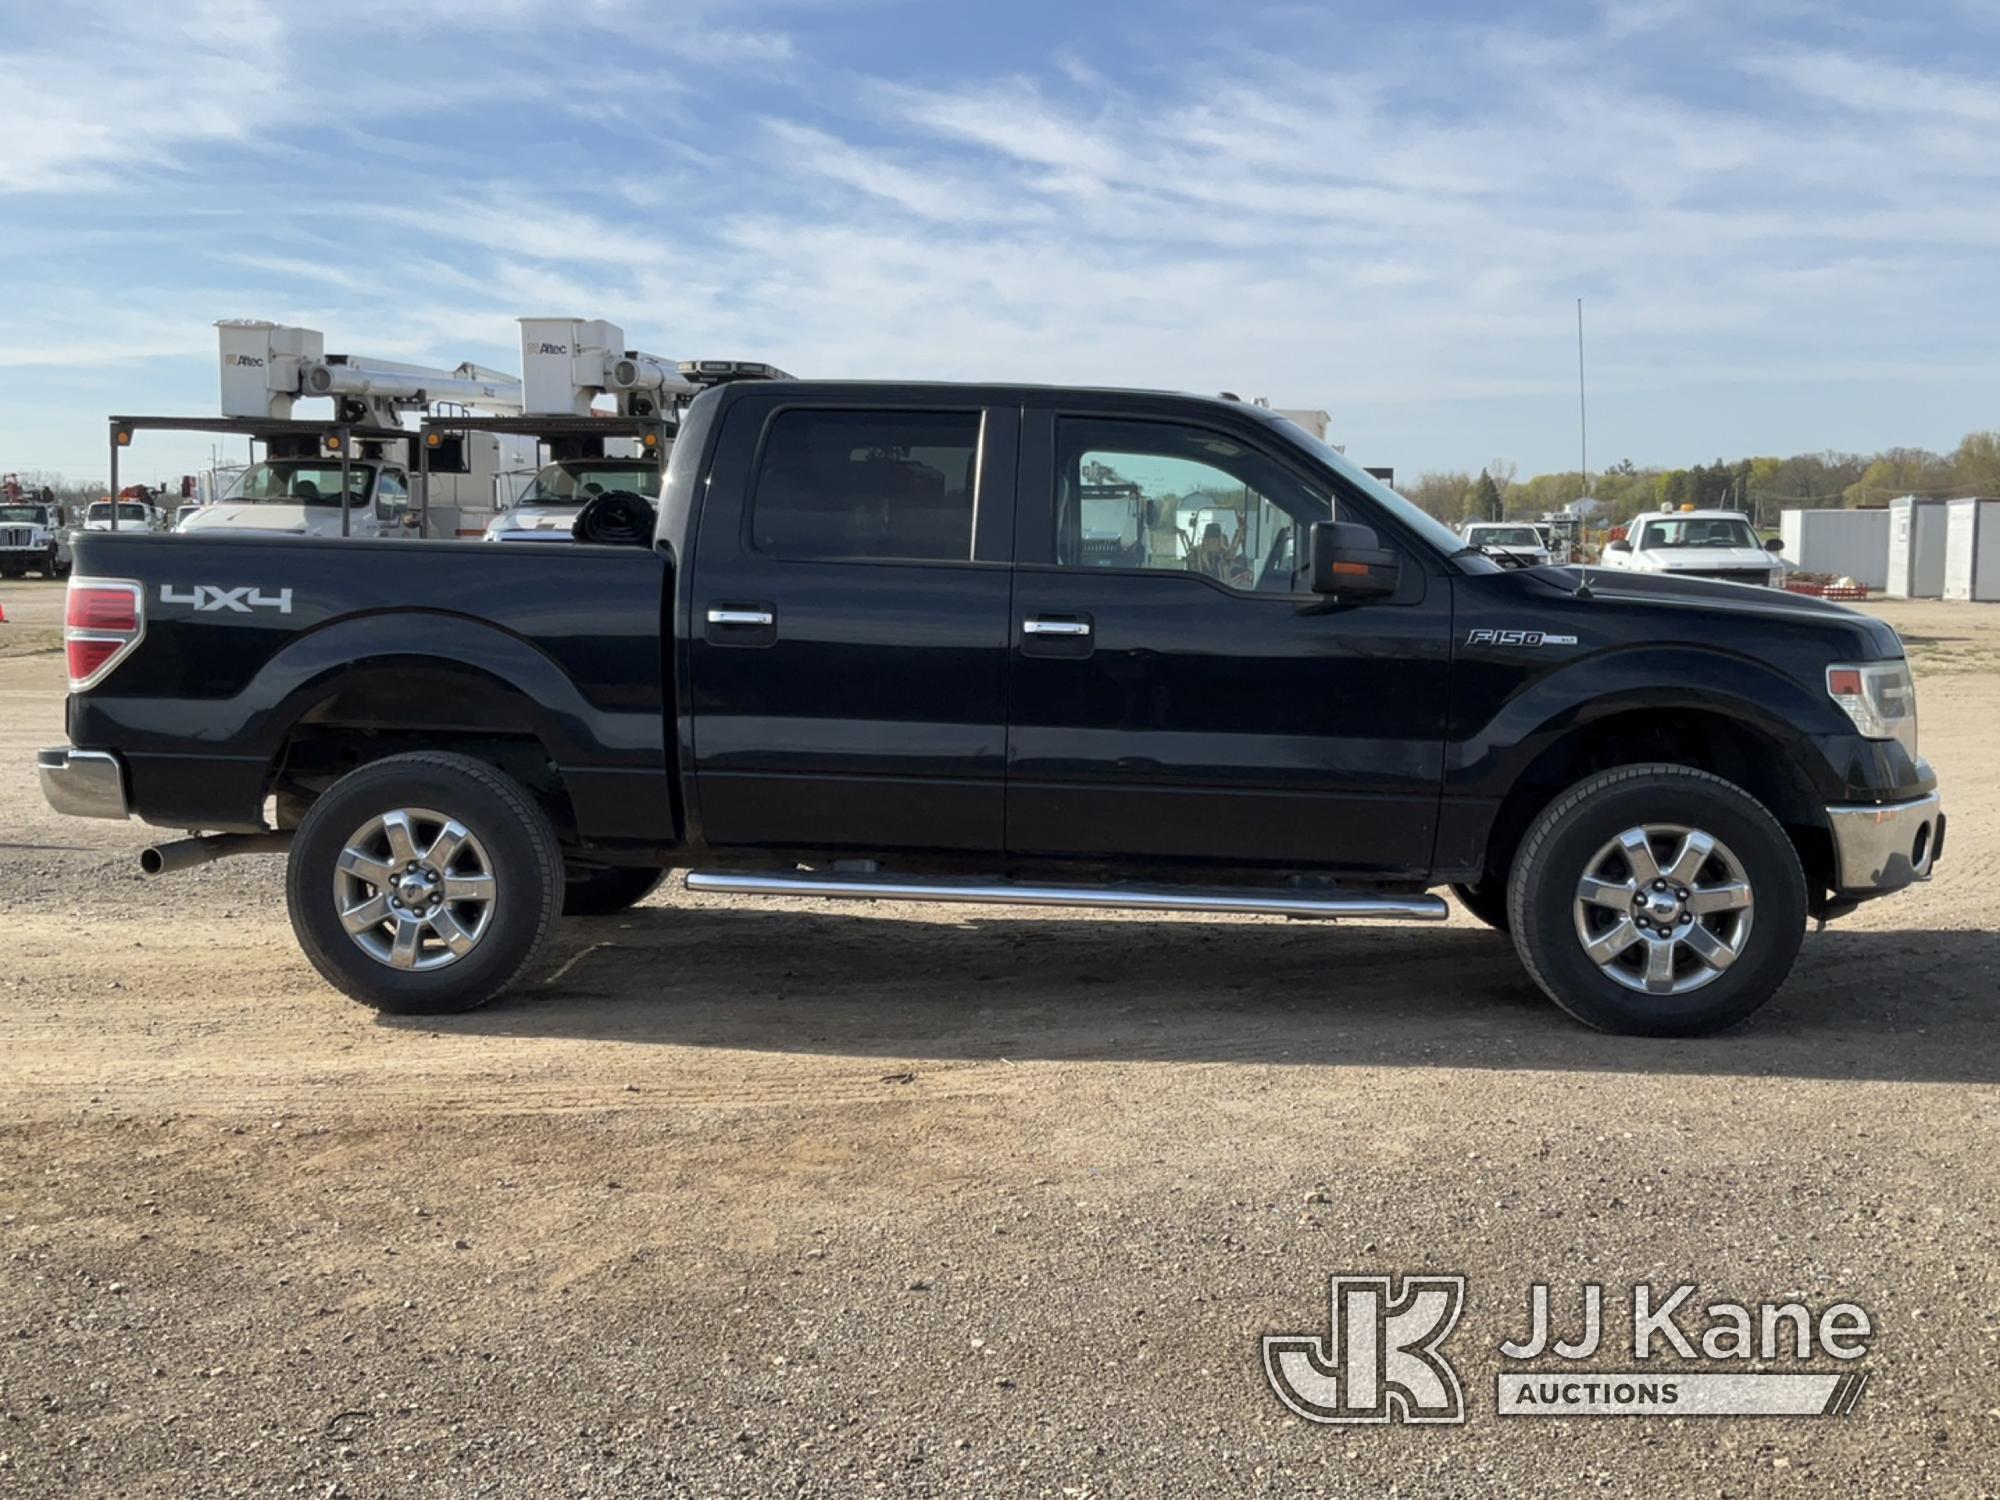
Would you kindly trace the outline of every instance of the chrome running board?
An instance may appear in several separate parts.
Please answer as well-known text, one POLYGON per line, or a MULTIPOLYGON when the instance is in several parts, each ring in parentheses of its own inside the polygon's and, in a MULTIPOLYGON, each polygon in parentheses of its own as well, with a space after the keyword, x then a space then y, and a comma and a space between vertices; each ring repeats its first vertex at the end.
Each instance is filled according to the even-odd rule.
POLYGON ((1257 914, 1304 918, 1445 920, 1449 909, 1442 897, 1426 893, 1404 895, 1329 890, 1143 885, 1074 886, 994 880, 966 881, 868 873, 692 871, 685 876, 686 889, 697 893, 994 904, 1220 914, 1257 914))

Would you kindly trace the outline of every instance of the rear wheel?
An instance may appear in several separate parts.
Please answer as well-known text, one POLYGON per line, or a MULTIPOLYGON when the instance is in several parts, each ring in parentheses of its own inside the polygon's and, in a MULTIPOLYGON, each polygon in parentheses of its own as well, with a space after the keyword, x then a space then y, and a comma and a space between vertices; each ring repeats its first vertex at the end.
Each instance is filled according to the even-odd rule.
POLYGON ((1565 1011, 1598 1029, 1636 1035, 1694 1035, 1721 1029, 1749 1016, 1781 986, 1796 959, 1807 911, 1807 889, 1795 848, 1771 814, 1745 791, 1710 774, 1680 765, 1623 767, 1588 778, 1552 803, 1531 827, 1514 864, 1507 903, 1517 950, 1532 977, 1565 1011))
POLYGON ((323 794, 304 815, 291 848, 287 876, 288 905, 295 933, 308 958, 330 983, 361 1002, 392 1013, 458 1012, 482 1005, 509 986, 542 948, 563 899, 561 848, 547 817, 518 784, 485 763, 460 755, 428 752, 386 758, 352 772, 323 794))
POLYGON ((658 887, 668 872, 664 869, 635 867, 604 870, 566 881, 562 909, 563 916, 598 916, 613 915, 629 909, 658 887))

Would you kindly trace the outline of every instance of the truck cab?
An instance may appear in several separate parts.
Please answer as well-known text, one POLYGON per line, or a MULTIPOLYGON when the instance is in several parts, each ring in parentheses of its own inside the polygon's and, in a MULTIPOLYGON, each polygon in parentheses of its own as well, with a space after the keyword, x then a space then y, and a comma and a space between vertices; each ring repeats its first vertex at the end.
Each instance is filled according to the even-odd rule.
MULTIPOLYGON (((340 536, 342 532, 342 465, 336 458, 269 458, 243 470, 233 493, 186 515, 177 528, 183 535, 242 532, 300 536, 340 536)), ((347 465, 348 535, 358 537, 407 538, 417 536, 415 515, 411 510, 407 469, 401 464, 373 458, 356 458, 347 465)))
POLYGON ((557 460, 539 468, 514 505, 488 523, 482 539, 491 542, 569 542, 573 524, 587 502, 605 493, 627 492, 656 502, 660 493, 661 464, 637 457, 582 457, 557 460))
POLYGON ((1527 522, 1472 522, 1466 524, 1462 534, 1466 544, 1514 566, 1544 566, 1553 559, 1548 539, 1538 525, 1527 522))
POLYGON ((72 563, 64 507, 56 502, 18 498, 0 498, 0 577, 19 577, 30 571, 40 571, 45 578, 64 577, 72 563))
POLYGON ((1776 538, 1760 543, 1747 516, 1734 510, 1667 510, 1634 517, 1624 538, 1607 543, 1602 556, 1603 566, 1633 572, 1782 588, 1787 567, 1775 554, 1783 544, 1776 538))
MULTIPOLYGON (((117 529, 145 532, 158 532, 166 529, 165 513, 156 506, 145 500, 122 498, 115 502, 117 529)), ((87 532, 109 531, 113 529, 114 502, 108 499, 91 502, 86 511, 83 528, 87 532)))

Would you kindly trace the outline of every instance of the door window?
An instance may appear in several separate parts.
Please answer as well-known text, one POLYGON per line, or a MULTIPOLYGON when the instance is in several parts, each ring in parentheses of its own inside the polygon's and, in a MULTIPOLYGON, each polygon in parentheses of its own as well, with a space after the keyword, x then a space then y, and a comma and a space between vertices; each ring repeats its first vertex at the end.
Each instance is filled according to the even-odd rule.
POLYGON ((408 497, 404 476, 398 471, 386 469, 379 472, 376 491, 377 513, 380 519, 393 523, 399 521, 407 507, 408 497))
POLYGON ((981 418, 977 412, 790 410, 775 415, 766 431, 752 496, 750 522, 755 548, 772 556, 802 559, 969 560, 972 552, 981 418))
POLYGON ((1194 573, 1244 592, 1301 593, 1309 590, 1306 530, 1315 521, 1334 518, 1333 497, 1231 435, 1175 424, 1082 418, 1060 420, 1057 431, 1056 559, 1063 566, 1194 573))

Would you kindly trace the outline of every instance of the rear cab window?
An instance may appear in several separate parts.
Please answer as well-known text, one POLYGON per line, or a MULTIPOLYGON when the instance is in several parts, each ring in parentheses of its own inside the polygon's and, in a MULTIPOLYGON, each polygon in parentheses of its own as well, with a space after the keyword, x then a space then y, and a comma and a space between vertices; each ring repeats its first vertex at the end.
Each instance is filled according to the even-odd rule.
POLYGON ((793 409, 776 412, 766 427, 752 488, 748 522, 753 547, 768 556, 801 560, 970 561, 976 525, 982 421, 979 411, 900 411, 865 409, 793 409))

